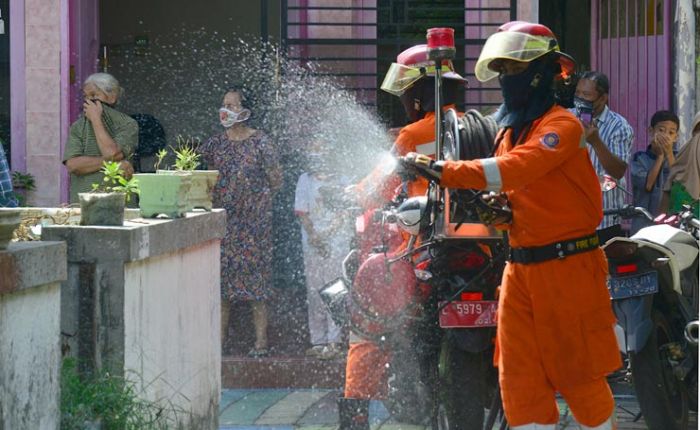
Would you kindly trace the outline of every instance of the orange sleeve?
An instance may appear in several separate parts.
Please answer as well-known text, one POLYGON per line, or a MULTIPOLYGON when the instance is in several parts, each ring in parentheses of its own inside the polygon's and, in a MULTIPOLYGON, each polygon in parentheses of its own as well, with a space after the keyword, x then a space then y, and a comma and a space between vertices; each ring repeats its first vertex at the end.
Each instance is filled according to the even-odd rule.
POLYGON ((507 191, 523 187, 541 178, 581 150, 583 130, 579 122, 570 113, 556 111, 546 115, 536 130, 524 143, 497 157, 470 161, 446 161, 443 170, 441 184, 445 187, 483 189, 498 191, 507 191))
POLYGON ((392 152, 398 156, 404 156, 410 152, 415 152, 416 148, 416 139, 411 133, 407 126, 401 129, 392 149, 392 152))

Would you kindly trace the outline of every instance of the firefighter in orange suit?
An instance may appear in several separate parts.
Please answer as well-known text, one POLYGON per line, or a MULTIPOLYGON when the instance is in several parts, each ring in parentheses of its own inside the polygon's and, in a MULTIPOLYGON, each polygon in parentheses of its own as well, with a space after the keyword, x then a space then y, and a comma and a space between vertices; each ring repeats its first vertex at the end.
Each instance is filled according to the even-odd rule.
MULTIPOLYGON (((417 45, 402 52, 391 66, 382 84, 381 89, 399 97, 410 120, 410 124, 402 128, 391 151, 394 156, 402 156, 414 151, 434 159, 435 142, 434 85, 435 63, 428 60, 428 50, 426 45, 417 45)), ((384 397, 386 389, 386 370, 390 357, 390 351, 381 348, 375 343, 351 333, 346 368, 346 377, 344 395, 339 401, 340 430, 368 430, 368 400, 384 397)), ((395 160, 392 156, 392 161, 384 160, 364 179, 355 188, 359 200, 366 209, 376 208, 391 200, 403 180, 394 173, 395 160)), ((444 82, 444 109, 453 108, 461 84, 467 81, 455 72, 451 61, 444 61, 442 67, 444 82)), ((408 196, 425 195, 428 182, 423 177, 405 183, 408 196)))
POLYGON ((555 103, 553 83, 573 71, 574 60, 560 52, 555 36, 543 25, 515 21, 505 24, 486 41, 476 66, 476 78, 483 82, 498 76, 504 99, 499 116, 501 129, 496 140, 497 149, 494 157, 470 161, 434 161, 413 152, 401 160, 405 168, 450 188, 471 188, 505 193, 512 209, 512 223, 508 226, 511 255, 503 276, 498 312, 497 361, 505 415, 513 430, 555 429, 559 418, 555 392, 561 393, 583 429, 615 429, 613 397, 605 376, 621 366, 613 327, 615 322, 606 285, 607 265, 594 230, 603 217, 599 182, 589 160, 581 125, 573 115, 555 103))

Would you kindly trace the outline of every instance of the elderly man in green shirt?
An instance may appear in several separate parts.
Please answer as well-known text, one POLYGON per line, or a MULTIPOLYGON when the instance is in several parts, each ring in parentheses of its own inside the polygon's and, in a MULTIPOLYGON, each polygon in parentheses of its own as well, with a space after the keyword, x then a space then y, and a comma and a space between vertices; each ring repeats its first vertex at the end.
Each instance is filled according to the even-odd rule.
POLYGON ((135 150, 138 142, 138 126, 136 121, 113 107, 122 93, 118 82, 113 76, 106 73, 95 73, 88 77, 83 86, 84 101, 83 108, 83 115, 71 125, 69 137, 64 153, 63 162, 70 173, 70 203, 78 203, 78 193, 92 191, 92 184, 101 182, 103 178, 100 170, 104 161, 119 161, 127 177, 133 175, 133 167, 128 160, 135 150))

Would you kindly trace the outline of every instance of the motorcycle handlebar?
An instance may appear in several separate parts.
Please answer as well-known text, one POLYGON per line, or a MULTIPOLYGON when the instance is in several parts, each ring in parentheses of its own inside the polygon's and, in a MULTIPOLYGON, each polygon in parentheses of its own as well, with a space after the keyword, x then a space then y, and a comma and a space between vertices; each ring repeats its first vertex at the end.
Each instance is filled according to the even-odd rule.
POLYGON ((636 207, 632 205, 629 205, 621 208, 609 209, 603 211, 603 214, 607 216, 611 215, 618 216, 624 219, 630 219, 636 217, 644 217, 649 221, 653 221, 653 217, 645 208, 641 207, 636 207))

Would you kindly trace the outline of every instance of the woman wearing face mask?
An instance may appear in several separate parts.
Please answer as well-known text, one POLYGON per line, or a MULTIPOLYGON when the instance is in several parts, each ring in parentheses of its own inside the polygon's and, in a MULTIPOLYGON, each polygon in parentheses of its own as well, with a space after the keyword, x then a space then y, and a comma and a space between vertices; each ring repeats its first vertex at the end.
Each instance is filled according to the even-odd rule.
POLYGON ((249 355, 257 357, 268 355, 267 329, 268 313, 266 303, 270 289, 272 258, 272 195, 281 183, 281 172, 277 163, 277 155, 270 140, 262 131, 249 127, 246 122, 251 116, 250 110, 244 108, 245 97, 239 87, 226 91, 219 113, 219 120, 225 131, 211 138, 198 149, 209 168, 219 170, 220 176, 214 191, 214 205, 225 209, 227 214, 227 232, 221 243, 222 342, 226 340, 231 302, 238 300, 247 301, 251 304, 256 341, 249 355))
POLYGON ((135 120, 113 108, 122 92, 118 82, 113 76, 105 73, 95 73, 87 78, 83 86, 84 101, 83 106, 83 115, 71 125, 69 137, 65 150, 63 162, 70 173, 70 203, 78 203, 78 193, 92 191, 92 184, 102 182, 101 169, 104 161, 118 161, 128 178, 133 174, 133 167, 128 160, 138 145, 138 125, 135 120))

